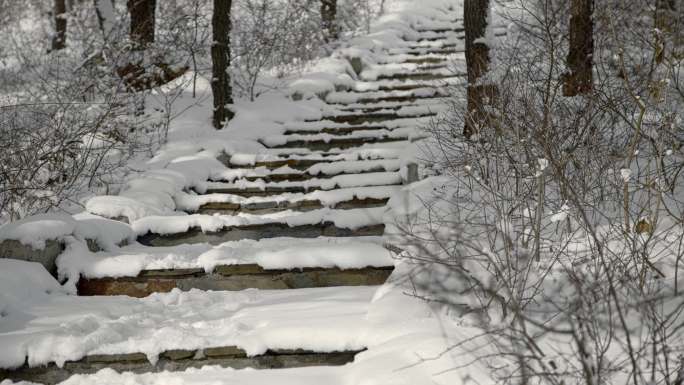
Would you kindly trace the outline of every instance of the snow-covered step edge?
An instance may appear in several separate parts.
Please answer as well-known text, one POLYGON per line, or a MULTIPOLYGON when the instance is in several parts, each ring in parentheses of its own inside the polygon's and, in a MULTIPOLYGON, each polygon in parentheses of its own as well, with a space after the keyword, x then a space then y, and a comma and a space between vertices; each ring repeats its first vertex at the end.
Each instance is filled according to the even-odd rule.
POLYGON ((260 369, 284 369, 314 367, 332 368, 345 365, 353 361, 362 350, 331 352, 319 352, 303 350, 272 350, 260 355, 248 357, 237 347, 228 346, 216 348, 191 350, 176 350, 162 353, 154 365, 141 354, 87 357, 82 360, 66 363, 60 368, 53 364, 36 368, 24 367, 14 370, 0 370, 0 378, 14 380, 23 383, 50 385, 56 385, 78 377, 79 381, 88 375, 102 376, 108 369, 113 374, 160 374, 168 376, 177 373, 182 374, 192 370, 220 369, 227 370, 245 369, 249 370, 260 369))
POLYGON ((307 211, 325 208, 338 209, 351 209, 384 206, 393 194, 402 187, 395 185, 386 186, 360 187, 329 190, 319 190, 306 193, 285 193, 277 195, 245 197, 232 194, 210 194, 199 196, 192 201, 183 204, 188 212, 206 214, 229 214, 233 215, 238 213, 265 214, 288 210, 299 211, 307 211))
POLYGON ((127 359, 155 364, 166 354, 189 358, 188 351, 204 350, 192 356, 198 358, 211 356, 205 349, 216 348, 223 350, 224 355, 234 356, 237 347, 241 356, 253 357, 275 351, 291 352, 298 349, 315 352, 358 351, 365 347, 363 331, 367 328, 366 313, 376 287, 349 287, 342 291, 334 288, 302 289, 285 293, 281 291, 204 292, 200 291, 181 292, 177 290, 140 299, 125 297, 108 297, 88 298, 57 294, 38 297, 25 304, 22 314, 31 315, 31 321, 10 323, 0 334, 0 368, 33 367, 53 363, 62 366, 69 361, 111 363, 120 359, 116 355, 138 354, 127 359), (311 334, 315 330, 315 339, 311 334))
POLYGON ((264 167, 272 169, 284 167, 289 167, 300 170, 305 170, 320 163, 329 163, 345 161, 386 160, 394 160, 399 159, 401 154, 395 149, 352 149, 348 151, 331 153, 327 152, 309 152, 305 154, 287 153, 280 150, 267 150, 258 154, 234 153, 229 155, 225 153, 218 156, 218 160, 223 164, 230 168, 243 168, 248 166, 255 167, 264 167))
POLYGON ((143 244, 153 246, 169 246, 187 243, 200 243, 204 242, 214 244, 243 239, 259 239, 279 237, 312 238, 323 236, 349 237, 371 235, 382 235, 384 231, 383 217, 386 207, 337 210, 327 208, 303 212, 284 211, 279 213, 256 215, 241 213, 234 215, 210 215, 196 214, 181 216, 145 217, 132 223, 133 230, 138 234, 138 241, 143 244))
POLYGON ((424 86, 424 87, 408 90, 381 91, 377 90, 354 91, 356 90, 331 92, 326 97, 327 103, 346 104, 371 104, 381 102, 397 102, 416 101, 422 99, 441 97, 446 97, 447 93, 443 90, 430 86, 424 86))
MULTIPOLYGON (((401 170, 401 160, 394 158, 383 158, 370 160, 327 161, 313 158, 310 162, 302 163, 299 168, 290 167, 290 163, 297 165, 297 160, 282 161, 282 163, 270 163, 280 166, 276 168, 271 168, 261 165, 250 168, 233 168, 215 173, 208 182, 215 182, 230 183, 239 180, 244 180, 254 182, 261 180, 265 183, 292 181, 300 182, 313 179, 327 179, 350 174, 361 174, 377 172, 395 172, 401 170)), ((176 200, 177 206, 185 210, 189 208, 184 205, 176 200)), ((194 197, 183 195, 179 200, 192 199, 194 197)))
POLYGON ((378 267, 393 266, 393 252, 388 251, 381 236, 365 236, 352 238, 320 237, 311 239, 279 237, 256 240, 245 239, 213 245, 207 243, 189 244, 167 247, 150 247, 136 243, 111 251, 90 252, 73 249, 68 251, 59 261, 59 266, 64 275, 70 277, 99 278, 111 278, 149 276, 161 277, 174 275, 173 271, 186 270, 194 272, 213 273, 218 266, 234 266, 255 265, 267 270, 284 270, 311 268, 328 268, 355 269, 371 266, 378 267))
POLYGON ((236 190, 256 189, 265 191, 271 188, 287 189, 292 188, 297 191, 318 190, 330 190, 338 188, 344 188, 365 187, 402 184, 403 180, 399 172, 386 171, 388 172, 371 172, 360 174, 342 174, 333 176, 329 178, 315 178, 304 181, 291 181, 273 182, 269 183, 262 181, 248 181, 239 179, 232 182, 217 182, 207 181, 199 184, 194 188, 201 194, 212 193, 211 190, 226 189, 238 189, 236 190))

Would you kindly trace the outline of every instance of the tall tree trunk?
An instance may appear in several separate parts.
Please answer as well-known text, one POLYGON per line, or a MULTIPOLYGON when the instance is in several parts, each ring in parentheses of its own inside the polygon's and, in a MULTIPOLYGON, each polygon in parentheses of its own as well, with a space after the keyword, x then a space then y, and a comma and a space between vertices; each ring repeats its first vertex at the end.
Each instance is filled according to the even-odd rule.
POLYGON ((322 27, 327 42, 338 39, 338 32, 336 19, 337 15, 337 0, 320 0, 321 2, 320 11, 322 19, 322 27))
POLYGON ((211 48, 212 68, 212 78, 211 85, 214 101, 213 124, 216 129, 221 129, 225 123, 233 117, 233 113, 227 106, 233 103, 231 83, 229 72, 230 60, 231 5, 231 0, 214 0, 214 9, 212 18, 213 38, 213 43, 211 48))
POLYGON ((54 9, 53 9, 55 25, 55 34, 52 39, 51 46, 51 50, 60 50, 66 48, 67 20, 67 9, 65 0, 54 0, 54 9))
POLYGON ((675 0, 656 0, 655 19, 655 27, 658 32, 656 35, 656 54, 655 58, 657 64, 661 64, 665 57, 665 43, 675 30, 677 27, 677 9, 675 0))
POLYGON ((109 38, 114 28, 115 22, 116 22, 115 17, 114 4, 113 0, 93 0, 94 6, 96 13, 100 29, 106 41, 109 38))
POLYGON ((478 131, 479 127, 486 123, 489 118, 484 106, 493 102, 497 98, 498 90, 496 84, 479 84, 480 78, 488 72, 490 61, 488 45, 483 40, 486 34, 488 14, 490 5, 488 0, 464 0, 464 18, 467 76, 468 83, 467 88, 467 105, 468 113, 466 117, 463 133, 465 137, 469 138, 478 131))
POLYGON ((156 0, 128 0, 127 6, 130 16, 130 38, 133 44, 133 50, 143 50, 150 44, 154 42, 155 36, 155 22, 156 0))
POLYGON ((593 76, 592 77, 593 35, 593 22, 592 18, 593 6, 593 0, 571 0, 571 15, 569 29, 569 51, 566 59, 566 63, 569 71, 563 75, 563 94, 566 96, 575 96, 579 94, 586 94, 592 90, 593 76))

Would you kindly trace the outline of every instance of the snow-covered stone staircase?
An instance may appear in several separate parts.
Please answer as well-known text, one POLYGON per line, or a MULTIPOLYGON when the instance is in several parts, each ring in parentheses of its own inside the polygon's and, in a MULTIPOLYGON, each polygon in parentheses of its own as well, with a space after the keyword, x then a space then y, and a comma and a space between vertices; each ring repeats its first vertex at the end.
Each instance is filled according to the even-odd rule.
MULTIPOLYGON (((463 59, 462 27, 454 12, 415 26, 402 47, 386 48, 385 61, 360 71, 354 88, 325 94, 325 101, 333 111, 319 120, 290 121, 284 133, 260 139, 266 150, 258 154, 224 154, 218 158, 230 171, 229 178, 208 180, 195 190, 203 203, 188 216, 164 217, 166 223, 179 223, 177 232, 156 231, 159 217, 139 219, 134 225, 145 230, 125 252, 105 254, 77 283, 78 294, 89 298, 70 298, 41 310, 42 325, 23 334, 40 345, 53 342, 40 336, 69 327, 75 330, 79 352, 72 347, 46 357, 33 356, 29 347, 25 364, 0 372, 0 378, 24 379, 52 385, 75 374, 93 373, 104 368, 137 373, 183 370, 208 365, 255 369, 344 365, 366 348, 361 330, 374 292, 393 272, 395 251, 383 241, 388 199, 408 182, 399 156, 409 144, 426 136, 419 127, 439 113, 445 84, 462 84, 464 74, 451 68, 450 63, 463 59), (144 262, 146 267, 133 276, 122 273, 108 276, 97 272, 97 266, 131 266, 144 262), (113 325, 106 334, 96 334, 95 318, 113 325), (173 268, 148 268, 171 258, 181 261, 173 268), (248 219, 235 220, 236 214, 246 214, 248 219), (75 309, 66 317, 63 309, 75 309)), ((26 342, 19 336, 16 345, 26 342)))

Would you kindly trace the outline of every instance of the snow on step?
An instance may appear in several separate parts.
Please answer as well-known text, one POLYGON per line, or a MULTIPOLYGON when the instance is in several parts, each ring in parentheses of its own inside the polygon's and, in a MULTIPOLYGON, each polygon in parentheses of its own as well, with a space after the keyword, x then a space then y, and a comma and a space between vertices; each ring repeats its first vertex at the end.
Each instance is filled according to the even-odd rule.
POLYGON ((328 178, 316 178, 304 181, 267 183, 262 181, 256 181, 252 182, 243 180, 239 180, 232 182, 205 182, 200 184, 195 188, 201 193, 228 193, 227 191, 253 190, 266 192, 270 189, 285 192, 305 192, 317 190, 332 190, 338 188, 347 188, 392 185, 397 185, 402 183, 402 179, 400 174, 396 172, 372 172, 363 174, 344 174, 338 175, 328 178))
POLYGON ((408 108, 422 108, 431 111, 433 107, 438 107, 444 104, 444 100, 438 96, 433 98, 426 98, 409 101, 398 101, 394 102, 382 101, 371 104, 365 103, 337 104, 330 104, 341 111, 367 112, 388 111, 396 111, 408 108))
POLYGON ((369 82, 357 81, 352 88, 353 90, 358 92, 379 91, 406 91, 419 90, 425 88, 435 88, 442 87, 446 85, 455 85, 464 84, 465 71, 461 73, 456 73, 447 78, 436 80, 384 80, 369 82))
POLYGON ((226 214, 236 214, 241 212, 256 214, 263 214, 286 210, 307 211, 326 207, 338 209, 350 209, 366 207, 377 207, 384 206, 392 194, 398 191, 402 186, 365 186, 361 187, 327 190, 320 190, 307 193, 285 193, 277 195, 244 197, 232 194, 210 194, 188 197, 186 201, 178 202, 178 207, 189 212, 197 212, 205 214, 221 213, 226 214))
POLYGON ((232 182, 241 179, 252 181, 261 180, 265 182, 290 181, 301 181, 317 178, 322 179, 347 174, 356 174, 374 172, 394 172, 400 169, 401 163, 399 159, 354 160, 330 161, 323 159, 312 159, 306 163, 298 163, 295 159, 288 161, 284 161, 280 163, 272 162, 271 165, 276 167, 259 166, 250 168, 233 168, 215 173, 211 181, 232 182), (299 169, 290 166, 291 162, 295 166, 299 165, 299 169))
POLYGON ((220 266, 256 265, 266 270, 287 269, 299 269, 320 267, 325 268, 356 269, 370 266, 375 267, 393 266, 392 253, 383 247, 383 238, 376 236, 349 238, 323 237, 308 239, 281 237, 258 240, 241 240, 212 245, 208 243, 186 244, 170 247, 150 247, 138 244, 132 244, 121 248, 116 251, 101 251, 84 258, 82 254, 68 253, 59 261, 60 272, 69 277, 102 278, 135 277, 145 271, 179 269, 198 269, 209 274, 220 266))
POLYGON ((391 139, 400 140, 412 140, 424 138, 425 134, 413 128, 399 128, 391 130, 384 129, 364 130, 356 130, 344 135, 335 135, 327 133, 297 134, 273 135, 261 139, 261 143, 270 148, 281 147, 289 147, 326 148, 333 148, 343 146, 348 146, 355 147, 356 144, 360 144, 379 141, 385 139, 390 142, 391 139))
POLYGON ((228 167, 239 166, 247 166, 276 168, 281 167, 286 165, 290 167, 300 169, 299 166, 307 168, 314 164, 326 162, 367 160, 396 159, 401 155, 396 150, 388 149, 350 149, 344 152, 329 153, 327 152, 311 152, 304 154, 288 153, 288 151, 268 149, 261 153, 257 154, 235 153, 230 155, 224 154, 219 156, 219 160, 228 167))
MULTIPOLYGON (((235 360, 211 360, 222 355, 234 358, 267 355, 269 351, 354 352, 364 349, 368 325, 366 315, 376 287, 349 287, 342 290, 335 288, 301 289, 289 291, 268 291, 250 290, 239 292, 174 291, 138 299, 124 296, 108 297, 81 297, 59 294, 34 296, 28 303, 4 316, 0 336, 0 368, 40 372, 41 368, 29 369, 53 362, 58 368, 66 365, 70 372, 89 372, 89 367, 115 366, 117 361, 135 361, 132 369, 140 365, 144 371, 175 370, 187 368, 183 363, 195 361, 195 366, 213 363, 231 365, 235 360), (185 357, 175 368, 173 357, 185 357)), ((249 359, 237 367, 250 365, 249 359)), ((49 366, 41 370, 52 370, 56 366, 49 366)))
POLYGON ((368 103, 408 101, 415 101, 421 99, 440 97, 446 96, 445 92, 430 86, 427 86, 410 90, 380 91, 375 90, 365 91, 346 91, 332 92, 326 96, 326 102, 331 103, 349 104, 358 103, 368 103))
POLYGON ((422 65, 413 63, 387 63, 378 65, 370 66, 362 71, 360 75, 361 79, 367 81, 396 78, 411 76, 417 76, 432 75, 445 77, 454 76, 454 67, 446 64, 447 63, 422 65))
POLYGON ((383 215, 386 209, 381 207, 342 210, 325 208, 304 212, 285 211, 269 214, 254 215, 245 213, 234 215, 211 215, 195 214, 182 216, 144 217, 132 223, 133 230, 139 234, 138 241, 146 245, 165 246, 187 243, 197 243, 206 242, 214 244, 243 239, 259 239, 279 237, 283 236, 301 238, 311 238, 321 236, 336 236, 345 237, 371 235, 382 235, 384 231, 383 215))
POLYGON ((138 244, 124 247, 116 252, 101 252, 90 255, 86 258, 76 253, 67 253, 60 261, 60 271, 75 280, 78 276, 78 295, 124 295, 143 297, 155 292, 167 292, 177 288, 185 291, 193 289, 212 290, 277 289, 292 289, 318 287, 372 285, 383 284, 393 270, 393 254, 382 246, 380 237, 335 238, 320 237, 311 239, 279 238, 226 242, 216 246, 204 243, 171 247, 146 247, 138 244))
POLYGON ((181 385, 205 385, 209 384, 216 385, 261 385, 268 384, 291 385, 344 385, 349 384, 345 369, 338 367, 311 367, 291 369, 265 370, 234 370, 217 367, 206 367, 199 370, 190 370, 183 372, 173 372, 138 374, 127 372, 119 374, 111 370, 107 370, 88 376, 75 376, 61 385, 153 385, 168 384, 181 385))
POLYGON ((291 138, 276 136, 270 137, 266 140, 273 142, 279 142, 279 144, 265 145, 269 148, 283 148, 306 149, 314 151, 319 151, 342 150, 371 144, 400 143, 405 146, 407 146, 412 137, 406 136, 385 135, 381 136, 334 136, 327 134, 320 134, 329 136, 315 139, 311 138, 291 138))
POLYGON ((353 111, 339 111, 332 115, 326 115, 321 119, 315 121, 325 122, 329 121, 330 122, 348 124, 360 124, 365 123, 390 121, 400 119, 417 119, 430 116, 434 116, 434 112, 429 111, 426 107, 419 107, 421 106, 410 109, 401 109, 394 111, 384 111, 365 113, 360 113, 353 111))
POLYGON ((397 111, 392 111, 389 119, 384 112, 373 113, 368 115, 369 117, 378 116, 382 119, 380 123, 372 120, 348 123, 344 122, 336 122, 329 120, 308 121, 296 122, 287 122, 284 124, 285 132, 281 135, 287 135, 303 133, 326 133, 330 135, 339 134, 338 136, 346 135, 367 136, 365 132, 355 132, 358 131, 381 130, 395 130, 400 128, 404 130, 416 130, 426 123, 430 122, 438 112, 444 110, 445 107, 437 105, 431 106, 404 107, 397 111), (411 116, 415 113, 419 113, 417 116, 411 116))

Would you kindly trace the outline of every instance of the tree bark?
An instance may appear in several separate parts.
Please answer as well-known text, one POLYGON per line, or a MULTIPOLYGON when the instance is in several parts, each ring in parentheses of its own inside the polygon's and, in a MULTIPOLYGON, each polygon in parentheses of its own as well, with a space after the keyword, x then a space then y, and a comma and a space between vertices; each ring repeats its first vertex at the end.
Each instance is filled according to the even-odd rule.
POLYGON ((213 124, 216 129, 221 129, 227 121, 233 117, 233 113, 227 106, 233 102, 232 95, 231 79, 229 74, 230 58, 231 9, 231 0, 214 0, 214 9, 212 18, 213 38, 213 43, 211 48, 212 68, 212 78, 211 85, 214 101, 213 124))
POLYGON ((665 59, 666 42, 673 32, 677 24, 677 9, 675 0, 656 0, 655 19, 655 27, 658 32, 656 35, 656 52, 655 59, 657 64, 661 64, 665 59))
POLYGON ((322 27, 324 34, 326 42, 329 42, 338 38, 338 31, 336 19, 337 9, 337 0, 321 0, 320 10, 322 21, 322 27))
POLYGON ((593 35, 593 22, 592 18, 593 6, 593 0, 571 0, 571 15, 569 29, 569 51, 566 59, 566 63, 569 70, 563 76, 563 92, 564 96, 575 96, 579 94, 586 94, 592 90, 593 76, 592 77, 593 35))
POLYGON ((67 20, 67 9, 65 0, 54 0, 54 9, 53 9, 55 25, 55 34, 52 39, 51 46, 51 51, 60 50, 66 48, 67 20))
POLYGON ((139 50, 144 49, 155 40, 155 22, 156 0, 127 0, 127 6, 130 16, 130 38, 133 44, 133 50, 139 50))
POLYGON ((480 78, 488 72, 490 63, 489 48, 486 42, 477 39, 485 39, 489 9, 489 0, 465 0, 464 6, 465 51, 467 71, 467 106, 468 112, 466 116, 463 133, 465 137, 469 138, 478 131, 479 127, 490 118, 485 110, 486 105, 491 103, 497 98, 498 90, 496 84, 478 84, 480 78))

